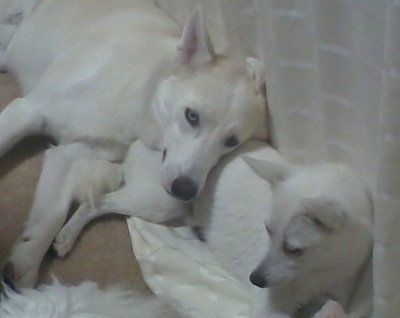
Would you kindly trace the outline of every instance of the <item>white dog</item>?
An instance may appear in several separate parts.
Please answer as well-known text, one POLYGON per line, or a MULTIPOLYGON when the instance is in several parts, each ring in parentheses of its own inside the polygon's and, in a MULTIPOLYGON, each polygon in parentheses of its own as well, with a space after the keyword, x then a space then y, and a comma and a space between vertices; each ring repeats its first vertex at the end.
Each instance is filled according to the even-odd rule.
POLYGON ((372 292, 364 300, 360 310, 360 304, 352 303, 352 298, 364 273, 368 266, 372 253, 372 228, 373 208, 370 195, 364 183, 346 167, 338 164, 328 164, 306 167, 297 167, 282 163, 263 162, 248 158, 246 160, 257 174, 269 182, 273 188, 272 205, 273 212, 265 225, 269 234, 270 245, 267 254, 250 276, 251 283, 262 288, 268 287, 268 308, 273 308, 277 311, 291 314, 313 296, 323 295, 338 301, 349 313, 349 317, 367 317, 370 312, 372 304, 372 292))
POLYGON ((159 182, 167 192, 183 201, 192 200, 200 193, 210 170, 220 158, 251 138, 267 139, 267 114, 263 65, 257 60, 249 57, 246 61, 237 61, 215 53, 204 23, 202 11, 197 8, 182 30, 176 23, 147 1, 133 0, 38 0, 23 0, 22 5, 23 20, 12 36, 6 51, 1 53, 7 70, 16 76, 22 86, 24 97, 14 100, 0 115, 0 157, 25 136, 37 134, 48 135, 59 144, 46 153, 44 165, 27 225, 5 268, 5 273, 16 286, 31 286, 35 281, 42 258, 64 222, 71 202, 80 199, 78 191, 62 186, 73 165, 80 161, 96 162, 96 176, 99 190, 110 191, 115 184, 103 184, 114 169, 112 162, 123 160, 129 145, 138 138, 147 146, 163 151, 159 182))
MULTIPOLYGON (((254 317, 290 317, 303 307, 319 298, 334 299, 352 315, 355 310, 354 317, 365 317, 371 308, 371 293, 357 305, 352 300, 364 270, 371 256, 372 244, 372 204, 366 188, 362 181, 346 167, 338 164, 325 164, 313 166, 293 166, 282 159, 276 151, 260 142, 250 141, 232 153, 225 156, 209 176, 206 188, 193 203, 193 215, 187 221, 199 230, 201 237, 214 252, 222 265, 240 280, 263 288, 268 287, 264 292, 253 286, 255 296, 254 317), (246 153, 245 162, 240 158, 246 153)), ((160 152, 148 150, 137 141, 129 151, 125 168, 125 185, 118 191, 103 195, 99 201, 76 212, 58 235, 54 245, 61 257, 68 252, 85 223, 101 214, 113 212, 142 217, 153 222, 161 222, 184 215, 188 218, 188 205, 165 194, 160 184, 158 171, 162 156, 160 152), (143 155, 138 161, 136 152, 143 155), (140 177, 143 182, 136 182, 140 177)), ((86 184, 88 190, 92 186, 86 184)))
POLYGON ((207 243, 215 252, 221 263, 241 280, 249 280, 256 286, 266 288, 263 298, 267 301, 255 303, 255 317, 292 317, 296 311, 322 297, 336 300, 347 312, 350 317, 367 317, 372 307, 371 275, 366 277, 369 294, 359 304, 352 300, 371 258, 372 248, 372 203, 367 189, 362 180, 343 165, 335 164, 325 164, 310 166, 294 166, 283 160, 270 147, 253 145, 257 142, 249 142, 236 152, 247 154, 244 158, 257 175, 251 174, 242 160, 232 154, 218 165, 209 178, 209 183, 194 205, 194 216, 205 226, 203 234, 207 243), (209 211, 208 219, 204 220, 204 211, 209 211), (259 176, 266 182, 259 181, 259 176))

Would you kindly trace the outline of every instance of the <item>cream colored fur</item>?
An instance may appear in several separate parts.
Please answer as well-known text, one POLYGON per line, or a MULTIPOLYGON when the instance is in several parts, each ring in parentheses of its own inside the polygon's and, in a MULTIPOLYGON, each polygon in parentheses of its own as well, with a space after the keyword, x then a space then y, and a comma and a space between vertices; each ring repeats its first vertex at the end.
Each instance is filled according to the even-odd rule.
POLYGON ((230 152, 250 138, 267 139, 267 114, 263 65, 255 59, 236 60, 216 53, 206 29, 201 8, 197 8, 183 28, 148 1, 136 0, 41 0, 16 0, 4 13, 6 26, 12 29, 1 41, 0 56, 3 67, 17 78, 21 85, 24 96, 11 102, 0 115, 0 156, 4 154, 23 138, 30 135, 41 134, 51 137, 57 145, 46 153, 43 169, 25 231, 15 246, 4 272, 17 287, 30 286, 35 283, 41 260, 65 221, 71 201, 80 201, 88 195, 95 197, 98 191, 106 192, 116 190, 116 183, 103 184, 114 177, 103 178, 114 170, 114 163, 123 160, 131 143, 139 138, 148 147, 165 152, 159 181, 164 191, 182 200, 193 200, 202 190, 209 172, 222 156, 230 152), (84 184, 98 182, 88 194, 79 194, 81 189, 65 189, 65 183, 72 187, 79 181, 67 179, 74 175, 84 184), (76 162, 85 162, 86 167, 96 166, 95 172, 71 173, 76 167, 76 162), (20 15, 22 20, 14 25, 13 17, 20 15))

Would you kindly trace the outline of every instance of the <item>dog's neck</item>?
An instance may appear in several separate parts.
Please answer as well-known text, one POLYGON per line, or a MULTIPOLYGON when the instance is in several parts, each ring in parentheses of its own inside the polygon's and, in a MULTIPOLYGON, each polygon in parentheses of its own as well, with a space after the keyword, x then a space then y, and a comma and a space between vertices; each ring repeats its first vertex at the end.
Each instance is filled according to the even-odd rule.
POLYGON ((335 300, 341 304, 344 308, 348 307, 350 301, 358 280, 359 273, 341 278, 327 277, 325 272, 320 278, 316 278, 314 273, 312 279, 308 278, 305 276, 300 279, 279 287, 270 288, 268 294, 268 305, 280 312, 283 312, 292 315, 302 307, 307 305, 322 296, 335 300))
POLYGON ((173 55, 170 58, 163 61, 154 69, 153 75, 149 77, 147 85, 150 89, 144 94, 142 112, 137 120, 138 120, 137 125, 142 126, 138 131, 138 137, 145 145, 152 149, 162 150, 162 146, 164 135, 162 125, 159 120, 156 111, 157 95, 157 91, 162 81, 173 74, 176 68, 178 67, 173 55))

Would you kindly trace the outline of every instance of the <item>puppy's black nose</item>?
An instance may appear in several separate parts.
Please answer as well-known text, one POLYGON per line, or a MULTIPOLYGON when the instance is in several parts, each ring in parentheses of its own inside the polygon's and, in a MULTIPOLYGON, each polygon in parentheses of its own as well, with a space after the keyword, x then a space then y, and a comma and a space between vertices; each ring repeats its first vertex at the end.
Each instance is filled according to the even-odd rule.
POLYGON ((181 200, 186 201, 193 199, 196 197, 198 191, 198 187, 190 178, 183 176, 184 177, 179 177, 175 179, 172 183, 171 188, 171 192, 173 196, 181 200))
POLYGON ((266 280, 262 274, 263 273, 261 273, 257 271, 253 271, 250 276, 250 280, 252 283, 253 284, 261 288, 265 288, 267 283, 266 280))

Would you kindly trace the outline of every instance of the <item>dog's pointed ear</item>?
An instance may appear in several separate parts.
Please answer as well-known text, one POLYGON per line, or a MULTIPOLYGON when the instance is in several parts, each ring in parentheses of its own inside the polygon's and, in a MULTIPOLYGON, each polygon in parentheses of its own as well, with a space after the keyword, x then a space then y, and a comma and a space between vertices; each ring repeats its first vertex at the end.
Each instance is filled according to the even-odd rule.
POLYGON ((301 201, 306 210, 306 216, 312 220, 317 226, 324 230, 329 231, 334 231, 339 229, 345 224, 346 215, 344 207, 339 201, 324 197, 323 195, 319 197, 311 198, 303 198, 301 201))
POLYGON ((248 72, 251 77, 253 81, 256 93, 260 93, 264 96, 266 97, 266 74, 265 67, 263 62, 255 58, 250 57, 246 59, 247 68, 248 72))
POLYGON ((194 65, 206 62, 213 59, 215 55, 213 46, 206 28, 204 20, 203 11, 199 5, 194 11, 185 26, 182 34, 181 41, 178 47, 179 56, 179 60, 184 64, 189 65, 194 65))
POLYGON ((278 184, 278 183, 287 179, 292 171, 292 167, 288 164, 283 162, 276 162, 261 160, 250 157, 246 155, 243 155, 242 158, 248 165, 258 176, 274 185, 278 184))

